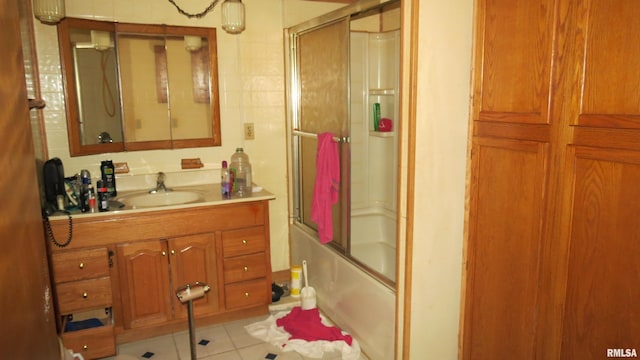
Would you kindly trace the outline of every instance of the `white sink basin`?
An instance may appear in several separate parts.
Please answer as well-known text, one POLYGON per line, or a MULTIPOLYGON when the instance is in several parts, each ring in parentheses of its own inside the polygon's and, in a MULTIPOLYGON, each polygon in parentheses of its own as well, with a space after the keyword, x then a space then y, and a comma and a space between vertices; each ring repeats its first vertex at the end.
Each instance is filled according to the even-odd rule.
POLYGON ((172 191, 166 192, 151 193, 145 192, 127 195, 116 199, 128 207, 135 208, 145 208, 165 206, 176 205, 198 202, 203 200, 203 197, 200 193, 191 191, 172 191))

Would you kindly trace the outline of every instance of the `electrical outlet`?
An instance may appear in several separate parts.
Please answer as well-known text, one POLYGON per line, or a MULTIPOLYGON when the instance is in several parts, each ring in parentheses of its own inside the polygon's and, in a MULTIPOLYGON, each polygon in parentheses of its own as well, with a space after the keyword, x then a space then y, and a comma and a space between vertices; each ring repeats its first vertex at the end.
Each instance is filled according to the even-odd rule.
POLYGON ((245 123, 244 126, 244 136, 245 140, 251 140, 255 139, 255 135, 254 124, 252 123, 245 123))

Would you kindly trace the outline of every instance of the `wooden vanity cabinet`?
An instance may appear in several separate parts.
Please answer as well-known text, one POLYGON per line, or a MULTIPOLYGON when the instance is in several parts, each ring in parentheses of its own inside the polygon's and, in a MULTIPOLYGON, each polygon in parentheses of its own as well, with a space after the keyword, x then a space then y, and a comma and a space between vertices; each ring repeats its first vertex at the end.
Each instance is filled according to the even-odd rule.
POLYGON ((120 295, 122 307, 123 324, 125 328, 132 328, 161 323, 171 320, 170 295, 171 291, 170 287, 169 272, 166 255, 167 250, 166 244, 160 241, 147 241, 117 245, 117 253, 120 276, 120 295))
POLYGON ((229 309, 258 305, 266 302, 269 303, 271 299, 271 287, 266 290, 263 285, 269 269, 265 260, 265 253, 268 245, 263 226, 237 230, 222 232, 223 261, 225 292, 225 307, 229 309))
POLYGON ((99 358, 115 354, 115 341, 114 328, 111 314, 113 301, 110 277, 110 256, 106 247, 54 252, 51 256, 51 267, 55 292, 55 300, 58 321, 57 325, 65 347, 83 355, 87 359, 99 358), (91 327, 80 325, 91 323, 91 327))
MULTIPOLYGON (((212 288, 204 297, 193 302, 196 319, 200 325, 266 314, 271 300, 271 278, 268 199, 216 205, 141 212, 123 212, 84 217, 80 215, 73 218, 73 239, 67 248, 49 248, 53 255, 98 248, 111 249, 113 267, 108 267, 109 285, 102 291, 113 298, 113 332, 118 343, 132 341, 185 329, 187 325, 187 307, 178 300, 175 294, 178 288, 197 281, 207 283, 212 288)), ((68 228, 68 219, 51 220, 52 229, 56 237, 61 237, 68 228)), ((68 281, 54 272, 55 281, 68 281)), ((61 266, 74 267, 66 261, 61 261, 61 266)))
POLYGON ((216 268, 215 233, 206 233, 163 240, 156 240, 121 244, 117 246, 118 262, 120 273, 120 294, 123 307, 124 327, 129 328, 143 327, 154 324, 164 323, 172 319, 183 319, 187 317, 186 307, 174 296, 178 288, 198 282, 210 285, 211 289, 204 297, 193 301, 195 316, 211 315, 219 311, 216 268))

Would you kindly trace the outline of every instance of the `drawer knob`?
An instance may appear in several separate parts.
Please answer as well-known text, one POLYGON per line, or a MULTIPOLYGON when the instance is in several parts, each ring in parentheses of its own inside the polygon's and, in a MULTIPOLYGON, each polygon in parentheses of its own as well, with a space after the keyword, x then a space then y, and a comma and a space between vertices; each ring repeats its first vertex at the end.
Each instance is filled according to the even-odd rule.
POLYGON ((248 267, 246 266, 244 266, 243 269, 246 273, 248 271, 248 267))
POLYGON ((171 255, 175 255, 175 250, 172 250, 170 251, 171 255))
POLYGON ((88 298, 88 293, 86 292, 85 291, 82 295, 82 296, 84 299, 88 298))
POLYGON ((247 299, 248 298, 250 294, 247 292, 245 292, 244 295, 247 299))
POLYGON ((242 242, 243 245, 247 245, 247 240, 245 239, 243 239, 242 242))
POLYGON ((88 350, 88 345, 84 344, 86 345, 83 345, 83 350, 86 350, 84 351, 88 350))
POLYGON ((85 266, 83 262, 82 261, 79 265, 80 270, 81 269, 84 269, 84 265, 85 266))

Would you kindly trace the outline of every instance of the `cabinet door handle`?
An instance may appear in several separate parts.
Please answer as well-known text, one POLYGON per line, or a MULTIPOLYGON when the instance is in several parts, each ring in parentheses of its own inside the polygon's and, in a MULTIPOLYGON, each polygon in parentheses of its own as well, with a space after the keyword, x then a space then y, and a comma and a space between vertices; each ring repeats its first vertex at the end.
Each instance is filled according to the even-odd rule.
POLYGON ((246 239, 243 239, 242 242, 243 245, 247 245, 247 243, 248 243, 246 239))
POLYGON ((163 257, 166 256, 166 251, 162 251, 161 253, 163 257))
POLYGON ((86 350, 84 351, 88 350, 88 345, 84 344, 86 345, 83 345, 83 350, 86 350))
POLYGON ((82 261, 79 265, 80 270, 81 269, 84 269, 84 265, 85 266, 83 262, 82 261))
POLYGON ((175 250, 171 249, 173 250, 170 251, 171 255, 175 255, 175 250))
POLYGON ((246 266, 243 267, 244 272, 247 272, 248 271, 248 267, 246 266))
POLYGON ((82 296, 84 299, 88 298, 88 293, 87 292, 83 292, 82 296))
POLYGON ((244 295, 247 299, 248 298, 250 294, 247 292, 245 292, 244 295))

